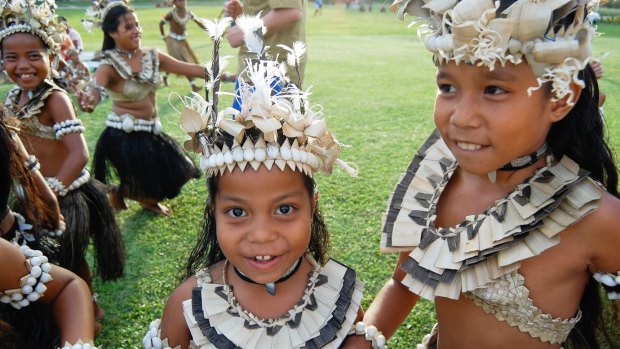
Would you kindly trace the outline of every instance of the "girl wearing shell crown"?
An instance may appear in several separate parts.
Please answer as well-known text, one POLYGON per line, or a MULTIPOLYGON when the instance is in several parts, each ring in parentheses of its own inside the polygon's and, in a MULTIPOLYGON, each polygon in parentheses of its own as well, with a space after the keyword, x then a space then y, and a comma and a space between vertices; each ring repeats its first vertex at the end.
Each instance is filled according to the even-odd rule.
POLYGON ((88 13, 93 21, 84 21, 84 25, 100 25, 105 36, 102 48, 104 58, 94 74, 93 87, 77 95, 81 110, 91 112, 106 94, 112 99, 112 109, 107 118, 106 127, 97 142, 94 159, 94 174, 97 179, 106 182, 109 176, 108 163, 112 166, 120 179, 120 184, 111 187, 110 198, 113 207, 118 210, 127 209, 125 198, 137 200, 143 208, 165 216, 172 214, 171 209, 160 204, 163 199, 177 197, 181 188, 189 179, 200 177, 200 172, 175 141, 161 130, 161 124, 157 116, 156 92, 161 82, 159 71, 194 77, 205 77, 206 72, 204 66, 179 61, 155 49, 141 47, 141 27, 136 12, 124 1, 102 1, 94 4, 88 13))
MULTIPOLYGON (((93 238, 96 265, 99 274, 104 281, 112 280, 122 276, 124 265, 124 247, 121 234, 106 196, 105 185, 93 179, 85 168, 89 155, 83 134, 84 128, 76 117, 74 107, 66 91, 57 85, 51 77, 51 62, 58 47, 58 39, 62 37, 56 28, 55 15, 55 3, 51 0, 38 4, 33 1, 14 0, 3 3, 0 27, 0 45, 4 67, 11 79, 17 85, 7 94, 6 107, 21 121, 19 134, 29 154, 37 157, 31 160, 30 167, 36 167, 40 160, 40 171, 57 198, 67 228, 60 238, 61 246, 59 264, 82 277, 91 288, 92 276, 85 258, 85 253, 91 237, 93 238)), ((96 303, 97 319, 103 317, 103 312, 96 303)))
POLYGON ((30 161, 15 132, 14 120, 7 117, 3 105, 0 114, 0 207, 3 207, 0 219, 0 326, 0 346, 4 349, 54 349, 66 342, 75 344, 81 340, 89 342, 80 348, 93 348, 94 328, 93 306, 88 288, 84 281, 65 269, 50 265, 57 257, 57 244, 50 238, 41 234, 43 226, 57 224, 59 212, 49 209, 55 202, 48 202, 40 189, 46 189, 37 183, 45 183, 36 167, 30 167, 30 161), (28 209, 22 212, 24 216, 9 209, 8 204, 12 201, 25 202, 28 209))
MULTIPOLYGON (((433 53, 437 68, 436 80, 438 88, 434 116, 437 129, 416 154, 392 195, 384 218, 381 250, 401 252, 393 275, 365 313, 364 321, 391 336, 421 297, 435 301, 438 324, 419 348, 600 348, 599 340, 609 341, 601 316, 607 300, 599 298, 599 282, 609 291, 609 299, 618 299, 620 260, 620 201, 618 197, 618 177, 612 152, 604 136, 603 120, 597 107, 598 89, 589 61, 594 30, 584 19, 598 4, 579 0, 541 1, 396 1, 395 5, 401 17, 406 13, 423 19, 421 29, 425 47, 433 53)), ((361 343, 351 343, 352 348, 364 348, 361 343)))
MULTIPOLYGON (((241 112, 229 107, 218 114, 217 103, 221 62, 216 55, 222 35, 231 18, 207 25, 215 41, 214 64, 209 65, 215 79, 206 82, 213 96, 206 101, 197 95, 192 99, 185 97, 180 126, 191 136, 185 146, 202 154, 201 167, 207 171, 208 196, 203 231, 189 258, 182 281, 169 298, 161 320, 154 321, 143 341, 146 348, 337 348, 348 336, 356 319, 361 317, 362 282, 356 280, 355 271, 328 258, 328 232, 321 215, 313 175, 319 171, 330 175, 334 163, 340 164, 354 177, 357 172, 339 159, 340 145, 327 129, 319 106, 310 106, 307 94, 288 82, 283 75, 287 68, 274 61, 266 61, 262 38, 265 28, 259 17, 241 17, 235 22, 244 30, 246 46, 259 58, 248 63, 241 85, 241 112), (280 92, 275 92, 274 84, 286 82, 280 92)), ((303 50, 291 50, 288 62, 298 66, 303 50)))

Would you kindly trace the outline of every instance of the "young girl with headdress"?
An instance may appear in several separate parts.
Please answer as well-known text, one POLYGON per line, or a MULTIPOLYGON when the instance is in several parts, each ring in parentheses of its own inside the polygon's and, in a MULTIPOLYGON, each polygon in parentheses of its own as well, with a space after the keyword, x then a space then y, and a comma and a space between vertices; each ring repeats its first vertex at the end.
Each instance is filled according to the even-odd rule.
MULTIPOLYGON (((208 197, 203 231, 189 258, 182 282, 169 298, 161 320, 154 321, 144 341, 145 348, 336 348, 345 340, 361 310, 362 283, 356 280, 355 271, 328 258, 328 233, 318 206, 318 195, 313 177, 316 172, 331 173, 334 163, 342 164, 354 176, 356 172, 339 159, 340 145, 327 129, 319 106, 310 106, 307 93, 290 84, 275 94, 273 83, 284 83, 284 67, 273 61, 262 60, 264 51, 259 37, 254 37, 259 59, 248 62, 247 79, 241 82, 241 111, 228 108, 217 114, 217 101, 212 99, 208 102, 196 95, 193 99, 186 98, 180 125, 192 137, 186 144, 202 154, 201 165, 207 172, 208 197)), ((263 25, 260 19, 241 16, 236 23, 243 28, 248 37, 262 32, 263 25)), ((219 82, 208 81, 207 86, 215 86, 213 97, 217 96, 219 82)), ((216 52, 220 36, 214 35, 216 52)), ((212 26, 223 28, 228 21, 223 22, 212 26)), ((219 78, 217 66, 212 75, 219 78)), ((293 57, 300 57, 301 52, 293 52, 293 57)), ((220 64, 216 54, 214 62, 220 64)))
MULTIPOLYGON (((184 62, 199 63, 187 39, 186 25, 190 20, 195 22, 198 26, 204 29, 204 26, 197 16, 186 7, 186 0, 172 0, 173 9, 165 15, 159 24, 159 28, 162 40, 164 40, 168 53, 173 57, 184 62), (168 35, 165 35, 164 26, 169 23, 170 29, 168 35)), ((197 85, 192 77, 188 77, 192 89, 195 93, 201 88, 197 85)), ((167 84, 167 75, 165 72, 162 77, 166 86, 167 84)))
MULTIPOLYGON (((116 279, 123 274, 124 260, 124 248, 121 234, 108 201, 104 185, 93 179, 85 168, 88 158, 88 150, 82 133, 84 129, 80 120, 76 119, 74 107, 67 93, 50 78, 52 57, 57 47, 55 39, 59 36, 54 23, 55 3, 50 0, 39 4, 17 1, 7 1, 3 10, 3 20, 0 32, 0 42, 5 70, 16 85, 8 94, 6 106, 20 121, 20 136, 28 152, 40 160, 40 169, 50 187, 56 195, 67 227, 61 238, 61 252, 59 263, 82 277, 90 287, 92 277, 85 257, 86 249, 92 236, 98 273, 104 281, 116 279)), ((104 316, 99 308, 97 318, 104 316)))
MULTIPOLYGON (((598 280, 617 300, 620 263, 620 206, 617 171, 611 149, 607 143, 598 104, 598 87, 589 62, 594 29, 584 19, 597 2, 573 1, 501 1, 465 0, 456 3, 398 1, 400 15, 408 13, 426 20, 421 28, 425 47, 435 54, 437 91, 434 115, 436 130, 417 153, 392 195, 384 218, 381 250, 401 252, 393 275, 367 310, 363 321, 391 336, 421 297, 434 301, 439 324, 418 348, 598 348, 606 329, 601 317, 606 301, 600 299, 598 280)), ((354 348, 363 348, 362 343, 351 343, 354 348)))
POLYGON ((107 164, 111 164, 120 180, 120 185, 112 187, 110 194, 111 203, 116 210, 127 209, 125 198, 137 200, 143 208, 168 217, 172 212, 170 208, 162 205, 161 200, 178 196, 182 187, 189 179, 199 177, 200 173, 175 140, 163 132, 157 115, 156 92, 161 82, 159 70, 191 77, 204 77, 206 73, 204 66, 179 61, 155 49, 140 47, 142 30, 136 12, 124 1, 114 0, 97 2, 90 11, 92 22, 84 21, 91 26, 100 25, 104 34, 102 62, 95 72, 91 88, 85 93, 77 94, 81 109, 90 112, 107 94, 112 100, 112 109, 107 118, 106 127, 97 142, 94 159, 94 172, 97 179, 107 182, 109 175, 107 164))
POLYGON ((17 135, 11 130, 13 122, 6 116, 3 105, 0 115, 0 207, 4 207, 0 220, 0 319, 0 342, 5 349, 31 349, 56 348, 64 342, 76 343, 80 339, 90 343, 80 348, 91 348, 94 330, 93 306, 88 288, 84 281, 65 269, 50 265, 57 260, 57 244, 44 233, 43 227, 55 226, 58 222, 59 212, 50 208, 54 207, 53 194, 46 197, 40 190, 46 188, 36 184, 38 178, 44 182, 36 167, 30 166, 31 161, 26 155, 17 135), (10 201, 20 201, 25 209, 19 214, 8 207, 11 196, 15 197, 10 201))

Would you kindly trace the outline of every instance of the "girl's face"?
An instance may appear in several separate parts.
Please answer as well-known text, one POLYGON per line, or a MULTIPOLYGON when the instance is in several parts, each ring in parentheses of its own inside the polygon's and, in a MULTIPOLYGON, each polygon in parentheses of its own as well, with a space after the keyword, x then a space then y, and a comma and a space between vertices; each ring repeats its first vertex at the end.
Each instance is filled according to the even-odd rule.
POLYGON ((184 0, 175 0, 174 2, 174 6, 179 9, 184 9, 186 6, 186 1, 184 0))
POLYGON ((219 178, 219 187, 213 205, 218 243, 222 251, 231 264, 253 280, 259 283, 274 282, 284 275, 287 271, 306 251, 310 242, 312 217, 315 204, 304 184, 303 175, 287 168, 283 172, 274 166, 270 172, 264 166, 260 166, 257 172, 250 168, 242 172, 237 168, 231 173, 227 172, 219 178))
POLYGON ((26 90, 34 90, 50 75, 50 57, 47 49, 40 38, 28 33, 16 33, 5 38, 2 42, 2 56, 5 68, 10 79, 26 90))
POLYGON ((501 167, 515 158, 533 153, 543 145, 552 123, 561 119, 571 109, 564 106, 560 107, 562 101, 551 102, 551 94, 544 86, 534 91, 528 96, 528 88, 538 86, 535 76, 530 66, 524 63, 516 65, 509 63, 504 67, 497 65, 492 72, 488 68, 450 62, 439 67, 436 77, 438 92, 436 97, 434 117, 436 125, 442 137, 462 168, 466 171, 475 174, 484 175, 501 167))
POLYGON ((131 51, 138 49, 140 47, 142 30, 139 21, 135 12, 129 12, 119 18, 119 24, 115 32, 110 32, 109 34, 115 42, 117 48, 124 50, 131 51))

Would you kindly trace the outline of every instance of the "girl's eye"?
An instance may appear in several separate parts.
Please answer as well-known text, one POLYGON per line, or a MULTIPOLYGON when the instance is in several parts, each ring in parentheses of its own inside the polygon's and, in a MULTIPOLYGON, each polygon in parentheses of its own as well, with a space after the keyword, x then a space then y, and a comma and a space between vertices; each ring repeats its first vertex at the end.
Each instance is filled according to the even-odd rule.
POLYGON ((497 95, 502 94, 507 92, 506 90, 500 87, 496 86, 489 86, 485 88, 485 94, 497 95))
POLYGON ((237 217, 242 217, 246 215, 244 210, 240 208, 236 207, 230 209, 226 212, 229 216, 239 218, 237 217))
POLYGON ((294 209, 293 206, 289 205, 280 205, 276 210, 276 214, 281 215, 287 215, 292 213, 294 209))
POLYGON ((454 93, 456 92, 456 88, 454 86, 447 84, 439 84, 438 86, 439 92, 445 94, 450 93, 454 93))

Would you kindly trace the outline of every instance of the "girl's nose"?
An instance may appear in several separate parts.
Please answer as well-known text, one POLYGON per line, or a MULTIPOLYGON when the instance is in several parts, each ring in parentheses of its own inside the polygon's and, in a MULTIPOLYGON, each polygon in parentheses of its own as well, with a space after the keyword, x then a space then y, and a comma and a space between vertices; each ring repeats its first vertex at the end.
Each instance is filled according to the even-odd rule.
POLYGON ((269 217, 254 217, 254 223, 250 228, 251 230, 248 234, 248 238, 250 242, 257 243, 267 243, 273 241, 277 239, 278 235, 274 227, 275 225, 271 223, 269 217))
POLYGON ((480 102, 476 97, 470 94, 464 93, 459 99, 450 117, 450 122, 454 125, 460 128, 475 128, 481 126, 482 120, 478 106, 480 102))

